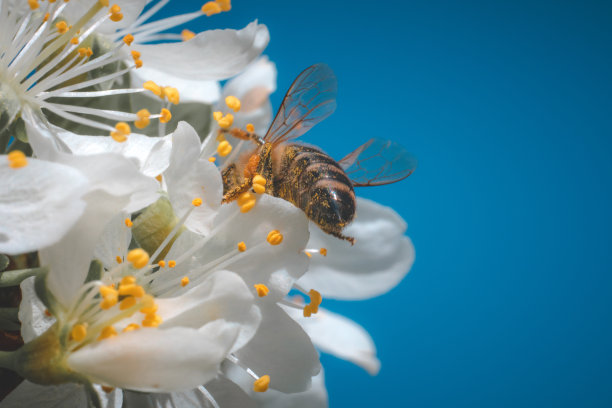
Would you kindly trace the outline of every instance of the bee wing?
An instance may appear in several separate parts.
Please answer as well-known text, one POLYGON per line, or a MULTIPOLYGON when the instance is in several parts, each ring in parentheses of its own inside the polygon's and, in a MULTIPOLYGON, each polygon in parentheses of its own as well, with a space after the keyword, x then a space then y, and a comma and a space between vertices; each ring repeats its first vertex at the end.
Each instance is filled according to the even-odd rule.
POLYGON ((315 125, 333 113, 336 107, 337 80, 331 68, 325 64, 315 64, 306 69, 296 78, 286 94, 273 122, 264 138, 266 142, 277 144, 299 137, 315 125))
POLYGON ((344 170, 346 174, 356 187, 365 186, 372 186, 388 184, 399 181, 411 175, 417 166, 417 159, 400 145, 391 141, 374 138, 362 145, 338 162, 344 170))

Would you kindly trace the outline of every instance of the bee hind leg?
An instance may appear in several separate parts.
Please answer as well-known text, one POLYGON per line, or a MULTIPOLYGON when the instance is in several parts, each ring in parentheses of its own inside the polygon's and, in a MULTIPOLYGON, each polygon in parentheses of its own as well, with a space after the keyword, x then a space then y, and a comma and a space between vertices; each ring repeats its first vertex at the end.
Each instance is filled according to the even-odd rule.
POLYGON ((252 185, 252 178, 249 178, 243 183, 231 189, 224 194, 223 198, 222 203, 228 203, 238 199, 239 196, 250 189, 252 185))

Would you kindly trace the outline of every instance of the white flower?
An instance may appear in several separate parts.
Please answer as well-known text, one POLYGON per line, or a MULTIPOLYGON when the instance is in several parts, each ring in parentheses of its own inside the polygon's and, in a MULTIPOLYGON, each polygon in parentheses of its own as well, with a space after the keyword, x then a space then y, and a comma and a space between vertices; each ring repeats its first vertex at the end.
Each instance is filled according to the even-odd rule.
MULTIPOLYGON (((0 91, 3 95, 1 107, 10 123, 26 110, 40 123, 57 122, 73 131, 77 128, 102 133, 115 132, 121 138, 131 132, 125 126, 115 127, 115 122, 133 122, 137 126, 152 119, 165 118, 163 112, 142 114, 125 111, 120 102, 131 94, 145 92, 143 81, 157 78, 162 73, 164 80, 163 86, 172 86, 165 94, 168 100, 160 105, 167 108, 173 103, 178 103, 179 91, 185 91, 185 98, 194 87, 178 83, 196 75, 198 79, 207 82, 206 88, 210 90, 205 98, 212 101, 218 96, 218 86, 215 81, 229 77, 239 72, 258 56, 267 44, 269 37, 265 26, 252 23, 243 30, 218 30, 202 33, 185 42, 146 44, 152 41, 167 40, 176 41, 176 36, 158 33, 209 13, 201 11, 151 22, 147 21, 169 1, 163 0, 144 11, 145 0, 123 0, 109 8, 108 1, 96 0, 39 3, 34 0, 30 2, 31 10, 15 7, 5 1, 0 2, 0 23, 5 33, 0 41, 0 91), (124 76, 142 66, 150 67, 145 79, 133 79, 135 87, 127 83, 124 76), (168 58, 173 59, 173 64, 167 64, 168 58)), ((164 133, 164 121, 160 126, 160 135, 164 133)), ((229 1, 222 3, 229 7, 229 1)))

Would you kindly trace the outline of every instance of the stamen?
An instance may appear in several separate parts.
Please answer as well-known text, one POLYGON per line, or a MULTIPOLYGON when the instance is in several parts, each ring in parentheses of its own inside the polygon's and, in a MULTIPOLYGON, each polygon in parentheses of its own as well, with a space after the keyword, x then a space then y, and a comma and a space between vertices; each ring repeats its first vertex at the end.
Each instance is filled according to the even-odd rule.
POLYGON ((163 98, 163 89, 158 85, 154 82, 149 80, 150 81, 146 81, 143 85, 143 88, 152 92, 157 96, 161 98, 163 98))
POLYGON ((122 330, 122 332, 128 332, 141 329, 139 325, 135 323, 131 323, 122 330))
POLYGON ((225 157, 226 156, 232 151, 232 147, 230 143, 226 141, 222 141, 218 146, 217 148, 217 152, 221 157, 225 157))
POLYGON ((170 111, 168 109, 164 108, 162 108, 160 113, 161 117, 159 119, 160 122, 163 123, 167 123, 171 120, 172 116, 170 111))
POLYGON ((268 390, 270 382, 270 378, 269 375, 266 375, 262 376, 258 379, 254 381, 253 386, 253 390, 256 392, 264 392, 268 390))
POLYGON ((239 111, 241 107, 241 103, 239 99, 237 97, 233 96, 227 96, 225 99, 227 106, 235 112, 239 111))
POLYGON ((131 228, 133 226, 133 222, 128 218, 127 217, 124 221, 124 222, 126 226, 126 227, 131 228))
POLYGON ((28 0, 28 4, 31 10, 35 10, 39 8, 39 5, 37 0, 28 0))
POLYGON ((214 157, 209 157, 208 161, 212 163, 214 163, 216 160, 216 158, 214 157))
POLYGON ((205 14, 206 16, 210 16, 216 14, 218 14, 222 12, 222 10, 221 6, 214 1, 210 1, 206 3, 201 7, 201 12, 205 14))
POLYGON ((199 198, 194 198, 192 201, 192 206, 193 204, 196 208, 197 207, 201 206, 202 202, 202 199, 198 197, 199 198))
POLYGON ((98 340, 103 340, 109 338, 114 337, 118 334, 117 333, 116 329, 112 326, 107 326, 102 329, 100 336, 99 335, 98 340))
POLYGON ((136 298, 132 296, 129 296, 125 298, 119 303, 119 309, 123 311, 124 310, 128 309, 134 306, 137 302, 136 298))
POLYGON ((309 317, 313 314, 316 314, 320 305, 322 301, 322 297, 318 291, 311 289, 308 293, 310 297, 310 303, 304 307, 303 312, 303 317, 309 317))
POLYGON ((134 125, 139 129, 143 129, 144 128, 150 124, 150 116, 151 116, 150 112, 146 109, 141 109, 136 113, 139 118, 138 120, 134 121, 134 125))
POLYGON ((65 21, 61 21, 55 24, 55 25, 59 34, 65 34, 69 29, 68 25, 65 21))
POLYGON ((7 158, 9 162, 9 167, 14 169, 19 168, 25 167, 28 164, 27 159, 25 155, 22 151, 16 150, 14 150, 7 155, 7 158))
POLYGON ((170 268, 174 268, 176 266, 176 262, 175 260, 172 260, 168 261, 168 267, 170 268))
POLYGON ((149 256, 147 252, 141 248, 137 248, 132 250, 128 252, 127 259, 135 267, 133 268, 139 269, 147 265, 149 261, 149 256))
POLYGON ((261 194, 265 192, 267 180, 263 177, 261 175, 257 174, 253 179, 253 183, 252 187, 255 192, 259 194, 261 194))
POLYGON ((267 296, 269 292, 269 288, 264 284, 255 284, 254 286, 256 290, 259 297, 263 297, 267 296))
POLYGON ((118 122, 115 126, 116 130, 111 132, 110 135, 116 142, 121 143, 125 142, 127 140, 127 136, 131 133, 131 129, 129 125, 127 123, 123 122, 118 122))
POLYGON ((246 251, 247 247, 246 249, 246 244, 243 242, 239 242, 237 246, 239 251, 242 252, 246 251))
POLYGON ((231 0, 215 0, 217 4, 219 4, 222 10, 222 11, 226 12, 231 10, 231 0))
POLYGON ((83 324, 78 324, 74 325, 71 331, 71 337, 74 341, 79 342, 83 340, 86 337, 87 333, 87 324, 85 323, 83 324))
POLYGON ((240 208, 240 212, 245 213, 249 212, 255 205, 256 204, 256 200, 255 196, 251 193, 247 191, 239 196, 237 200, 237 204, 238 204, 240 208))
POLYGON ((248 123, 246 126, 246 128, 247 132, 252 133, 255 131, 254 125, 252 123, 248 123))
POLYGON ((124 261, 123 260, 118 254, 116 257, 116 261, 119 265, 120 264, 124 261))
POLYGON ((283 240, 283 235, 277 230, 273 230, 271 231, 270 231, 267 237, 267 241, 272 245, 279 245, 283 240))
POLYGON ((213 112, 213 117, 217 122, 219 126, 223 129, 228 129, 232 126, 234 118, 234 116, 233 115, 229 113, 224 116, 221 112, 213 112))
POLYGON ((129 46, 131 45, 131 44, 134 40, 134 36, 132 34, 128 34, 123 37, 123 39, 124 43, 129 46))
POLYGON ((172 87, 167 86, 163 88, 163 91, 166 97, 172 104, 176 105, 179 103, 180 97, 179 93, 177 89, 173 87, 172 87))
POLYGON ((195 37, 196 35, 194 32, 187 29, 183 29, 181 33, 181 38, 182 36, 183 41, 187 41, 195 37))
POLYGON ((114 4, 109 10, 111 14, 110 19, 114 22, 122 21, 123 15, 121 12, 121 8, 116 4, 114 4))
POLYGON ((162 317, 158 315, 153 313, 151 314, 146 314, 145 317, 142 322, 142 326, 147 327, 157 327, 163 322, 162 317))
POLYGON ((189 284, 190 280, 189 281, 189 277, 186 276, 181 279, 181 286, 183 287, 189 284))
POLYGON ((146 292, 145 291, 142 287, 142 286, 134 284, 129 284, 125 285, 122 285, 119 287, 118 294, 122 296, 132 296, 136 298, 140 298, 144 296, 146 292))
POLYGON ((327 249, 325 248, 320 248, 319 253, 320 251, 321 255, 326 256, 327 254, 327 249))
POLYGON ((162 268, 166 266, 166 264, 164 260, 160 260, 158 263, 158 265, 161 269, 162 268))

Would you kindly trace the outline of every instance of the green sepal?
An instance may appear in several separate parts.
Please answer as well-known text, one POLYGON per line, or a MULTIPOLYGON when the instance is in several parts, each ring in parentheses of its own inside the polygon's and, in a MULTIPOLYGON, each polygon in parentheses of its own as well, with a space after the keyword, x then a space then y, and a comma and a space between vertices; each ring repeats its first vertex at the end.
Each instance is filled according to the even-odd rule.
POLYGON ((39 299, 45 306, 50 313, 54 316, 58 316, 60 312, 60 305, 55 297, 48 289, 47 283, 47 279, 48 271, 45 271, 36 276, 34 286, 36 294, 39 299))
MULTIPOLYGON (((142 248, 150 254, 153 254, 176 225, 179 219, 175 215, 170 202, 166 197, 162 197, 143 211, 133 220, 132 235, 139 247, 142 248)), ((156 262, 164 257, 174 241, 173 239, 153 262, 156 262)))
POLYGON ((86 278, 85 283, 90 282, 96 280, 100 280, 102 276, 103 272, 103 266, 102 264, 99 260, 95 259, 91 261, 87 277, 86 278))

